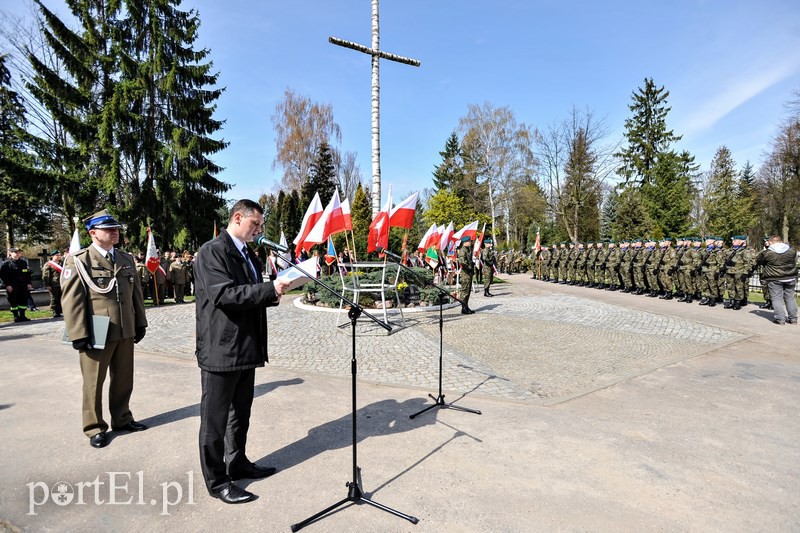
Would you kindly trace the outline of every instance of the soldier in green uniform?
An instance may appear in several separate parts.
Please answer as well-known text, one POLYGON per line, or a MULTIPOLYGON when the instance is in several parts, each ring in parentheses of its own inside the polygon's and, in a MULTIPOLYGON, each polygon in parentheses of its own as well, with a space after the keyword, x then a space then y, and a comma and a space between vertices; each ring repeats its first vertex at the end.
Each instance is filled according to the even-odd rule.
POLYGON ((593 278, 594 288, 603 289, 606 287, 605 272, 608 253, 608 249, 601 240, 596 243, 597 253, 594 266, 593 278))
POLYGON ((632 266, 632 262, 635 254, 633 249, 629 240, 624 240, 620 242, 620 281, 621 279, 622 292, 629 293, 634 289, 632 266))
POLYGON ((51 259, 46 262, 42 269, 42 280, 50 295, 50 307, 54 318, 62 317, 60 276, 63 269, 63 261, 61 252, 56 250, 51 253, 51 259))
POLYGON ((659 293, 658 271, 662 254, 660 248, 657 247, 655 239, 650 239, 646 244, 646 248, 648 253, 645 263, 645 270, 647 286, 647 297, 657 297, 659 293))
POLYGON ((474 264, 472 254, 471 237, 465 234, 461 239, 457 254, 457 258, 460 268, 459 280, 460 284, 459 297, 462 303, 461 314, 474 314, 473 310, 469 308, 468 303, 471 293, 474 270, 474 264))
POLYGON ((644 249, 642 239, 636 239, 633 243, 634 252, 635 252, 632 265, 633 286, 635 287, 633 294, 639 295, 644 294, 646 287, 646 280, 644 270, 644 266, 648 256, 646 248, 644 249))
POLYGON ((150 271, 146 267, 141 256, 136 255, 134 258, 137 273, 139 278, 143 293, 143 297, 147 299, 149 294, 145 294, 149 291, 150 282, 152 277, 150 271))
POLYGON ((495 296, 489 292, 492 283, 497 262, 493 247, 493 242, 491 238, 485 238, 482 244, 482 248, 480 256, 483 272, 482 272, 484 283, 484 296, 490 297, 495 296))
POLYGON ((576 253, 574 259, 574 276, 575 284, 579 286, 585 285, 585 276, 587 257, 587 244, 579 241, 576 245, 576 253))
POLYGON ((719 253, 714 249, 715 237, 709 235, 705 241, 705 249, 700 251, 700 269, 698 279, 698 290, 701 292, 702 298, 699 303, 700 306, 710 305, 710 302, 716 302, 718 286, 717 281, 720 275, 721 259, 719 253))
POLYGON ((660 299, 669 300, 673 299, 673 292, 674 288, 673 277, 674 270, 677 264, 677 252, 672 246, 672 238, 666 237, 660 241, 661 253, 658 275, 658 282, 661 288, 660 299))
POLYGON ((188 274, 187 269, 180 256, 176 256, 170 266, 170 276, 174 291, 174 297, 175 303, 184 303, 185 289, 186 284, 188 281, 188 274))
POLYGON ((594 263, 596 259, 597 251, 592 240, 585 244, 582 249, 579 244, 579 249, 581 249, 581 257, 578 270, 579 272, 579 285, 591 286, 592 282, 592 277, 594 269, 594 263))
POLYGON ((696 291, 697 291, 695 283, 696 279, 696 272, 700 267, 700 239, 693 237, 688 240, 691 244, 682 255, 678 266, 678 270, 683 277, 684 297, 678 300, 680 302, 692 303, 696 291))
POLYGON ((67 257, 62 274, 62 304, 67 335, 80 355, 80 365, 83 378, 83 404, 82 408, 83 430, 93 447, 102 448, 108 444, 107 431, 109 427, 103 418, 102 395, 106 374, 110 372, 109 407, 111 414, 111 428, 115 431, 142 431, 147 427, 135 421, 129 407, 129 401, 133 389, 134 367, 134 345, 145 336, 147 324, 140 283, 132 256, 113 247, 119 242, 119 223, 105 209, 84 220, 92 240, 91 246, 67 257), (93 316, 107 317, 109 321, 104 346, 93 344, 101 340, 103 331, 92 331, 93 316))
POLYGON ((680 237, 676 239, 676 264, 673 271, 673 279, 675 286, 675 295, 678 299, 678 301, 683 301, 686 293, 686 287, 685 276, 681 269, 683 258, 687 251, 687 242, 690 242, 684 237, 680 237))
POLYGON ((560 242, 559 247, 558 276, 557 274, 555 282, 563 284, 567 283, 567 276, 568 270, 567 266, 569 254, 569 251, 565 242, 560 242))
POLYGON ((746 236, 738 235, 732 238, 732 252, 728 256, 725 263, 726 269, 726 282, 728 293, 730 300, 730 305, 726 304, 724 308, 738 310, 745 305, 746 292, 750 271, 754 264, 753 260, 749 255, 746 246, 746 236))
POLYGON ((622 256, 620 248, 617 247, 615 240, 611 239, 608 243, 607 249, 608 248, 605 260, 604 278, 605 290, 612 291, 618 290, 621 285, 620 267, 622 256))

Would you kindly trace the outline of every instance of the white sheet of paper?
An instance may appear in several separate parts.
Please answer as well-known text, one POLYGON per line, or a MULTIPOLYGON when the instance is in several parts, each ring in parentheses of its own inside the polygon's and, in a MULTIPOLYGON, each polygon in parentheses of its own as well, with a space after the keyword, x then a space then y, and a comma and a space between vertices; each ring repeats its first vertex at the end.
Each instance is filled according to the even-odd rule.
MULTIPOLYGON (((277 274, 277 278, 288 281, 289 285, 288 291, 303 285, 308 282, 312 281, 316 278, 309 277, 293 266, 290 266, 289 268, 282 270, 277 274)), ((316 276, 318 265, 318 261, 316 257, 313 257, 298 264, 298 267, 313 276, 316 276)))

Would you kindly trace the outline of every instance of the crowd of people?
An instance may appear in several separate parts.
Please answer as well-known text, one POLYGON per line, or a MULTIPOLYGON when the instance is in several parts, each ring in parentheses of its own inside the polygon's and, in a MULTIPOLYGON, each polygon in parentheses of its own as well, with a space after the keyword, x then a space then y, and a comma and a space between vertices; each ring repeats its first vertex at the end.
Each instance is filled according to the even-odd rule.
POLYGON ((677 238, 674 244, 672 238, 595 242, 563 243, 542 247, 532 263, 535 278, 543 281, 616 291, 688 303, 698 302, 702 306, 714 307, 721 303, 726 309, 739 310, 748 304, 750 278, 758 271, 765 300, 761 307, 775 310, 775 323, 797 324, 797 305, 793 295, 797 277, 797 252, 790 246, 782 242, 779 236, 765 237, 763 249, 759 251, 749 248, 747 236, 737 235, 732 238, 730 247, 724 246, 724 239, 714 236, 677 238), (781 303, 777 304, 769 283, 779 279, 791 286, 792 298, 785 302, 781 291, 781 303), (770 263, 775 261, 776 249, 780 249, 781 267, 776 271, 770 263))

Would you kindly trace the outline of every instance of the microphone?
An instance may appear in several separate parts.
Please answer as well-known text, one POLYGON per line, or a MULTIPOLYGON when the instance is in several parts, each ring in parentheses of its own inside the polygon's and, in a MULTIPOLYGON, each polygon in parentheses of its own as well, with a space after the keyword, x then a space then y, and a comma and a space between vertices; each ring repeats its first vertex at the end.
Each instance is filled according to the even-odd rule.
POLYGON ((289 251, 288 247, 282 245, 274 242, 261 235, 256 238, 255 241, 256 245, 260 246, 264 246, 273 250, 280 253, 286 253, 289 251))
POLYGON ((399 262, 402 262, 402 257, 386 249, 379 246, 376 249, 378 253, 381 253, 386 255, 394 259, 399 262))

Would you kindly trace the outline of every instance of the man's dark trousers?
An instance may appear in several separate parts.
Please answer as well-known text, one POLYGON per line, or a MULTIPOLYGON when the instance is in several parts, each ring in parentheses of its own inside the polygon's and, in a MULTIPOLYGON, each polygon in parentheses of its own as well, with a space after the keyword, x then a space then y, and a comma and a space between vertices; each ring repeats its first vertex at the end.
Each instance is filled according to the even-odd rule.
POLYGON ((246 441, 254 393, 255 369, 226 372, 212 372, 201 369, 201 382, 202 388, 201 411, 200 447, 201 466, 206 484, 209 491, 222 488, 230 481, 229 474, 247 466, 246 449, 246 441))

